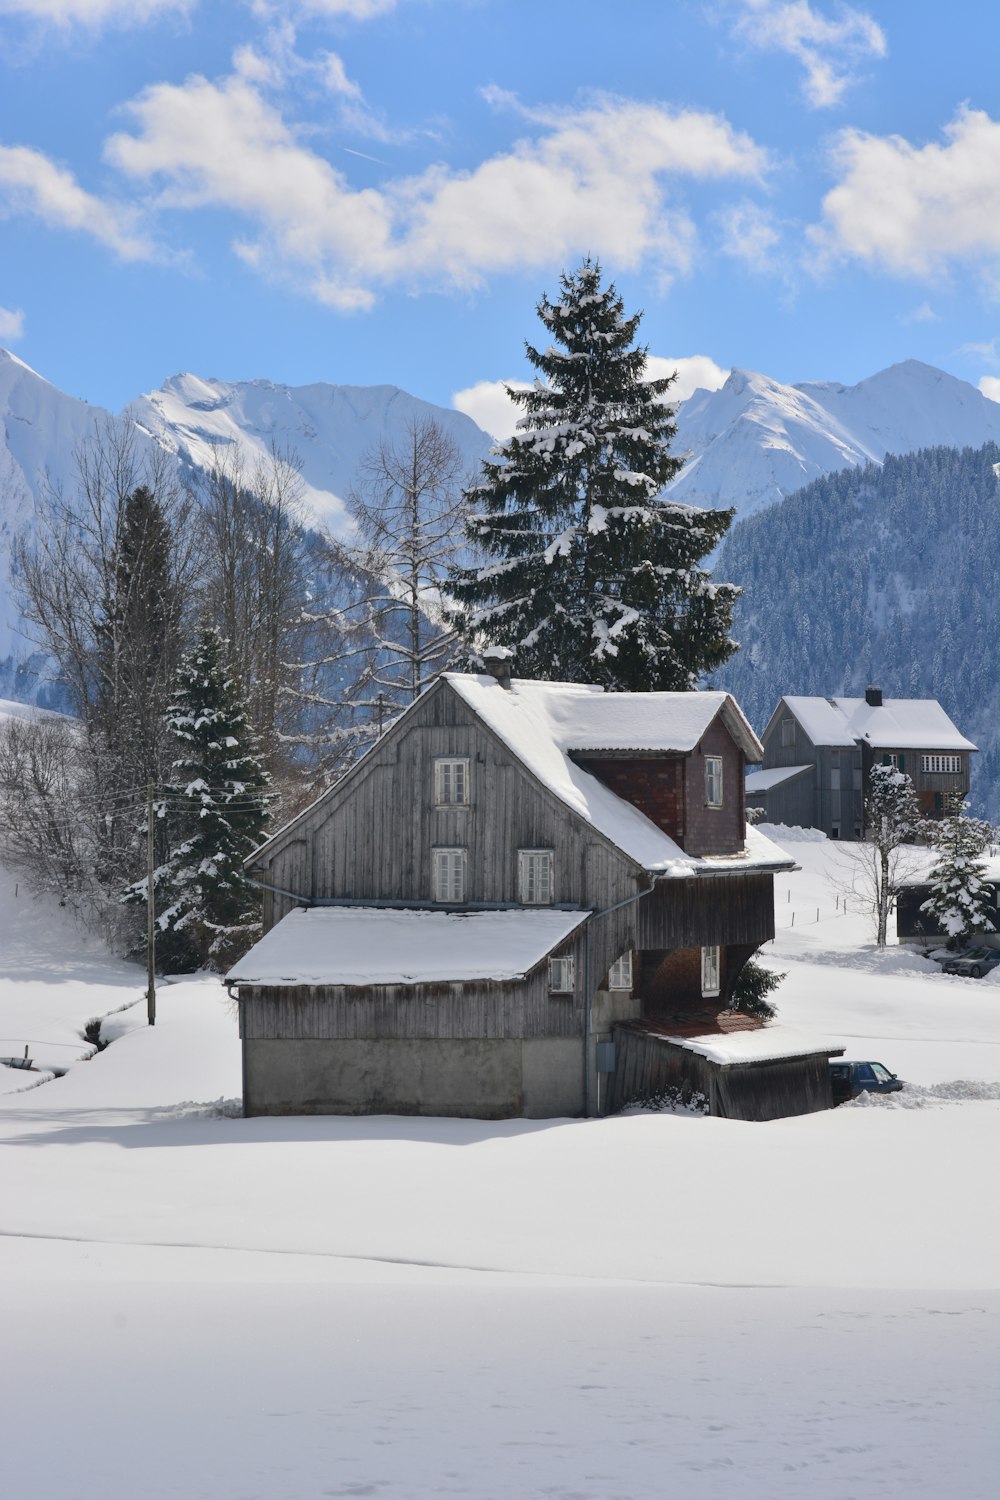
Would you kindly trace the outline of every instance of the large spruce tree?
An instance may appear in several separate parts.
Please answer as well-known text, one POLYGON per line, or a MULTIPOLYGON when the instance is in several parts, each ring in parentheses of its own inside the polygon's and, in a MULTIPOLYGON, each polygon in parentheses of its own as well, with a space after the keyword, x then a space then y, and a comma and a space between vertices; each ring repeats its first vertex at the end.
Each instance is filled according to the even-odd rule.
POLYGON ((592 681, 616 690, 685 690, 728 659, 736 647, 728 634, 737 588, 715 583, 699 565, 731 525, 732 510, 702 511, 672 502, 661 493, 682 465, 668 448, 676 429, 664 398, 673 379, 646 380, 647 349, 634 343, 642 314, 626 317, 614 284, 603 285, 600 265, 588 259, 574 273, 562 275, 560 300, 541 299, 537 312, 554 342, 542 351, 526 344, 527 358, 541 375, 529 390, 509 391, 525 412, 517 432, 485 462, 482 481, 467 494, 474 510, 468 531, 473 548, 486 556, 485 565, 458 570, 451 583, 456 625, 474 661, 483 644, 508 647, 520 676, 592 681))
MULTIPOLYGON (((166 788, 163 801, 175 838, 169 859, 156 875, 158 946, 164 969, 182 970, 200 966, 224 969, 248 947, 259 931, 259 895, 243 876, 243 859, 259 844, 267 815, 267 780, 228 661, 226 643, 216 628, 205 627, 181 665, 165 722, 180 752, 173 764, 174 783, 166 788)), ((145 881, 132 888, 137 899, 145 898, 145 881)))

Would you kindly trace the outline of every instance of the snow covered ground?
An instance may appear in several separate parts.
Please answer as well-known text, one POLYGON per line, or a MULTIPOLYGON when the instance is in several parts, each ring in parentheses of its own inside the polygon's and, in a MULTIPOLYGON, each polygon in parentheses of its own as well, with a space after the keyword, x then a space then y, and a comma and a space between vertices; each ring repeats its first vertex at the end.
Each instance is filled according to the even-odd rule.
MULTIPOLYGON (((8 883, 0 891, 0 1013, 1 1055, 30 1048, 45 1063, 90 1052, 78 1035, 86 1019, 112 1011, 113 1045, 49 1083, 0 1098, 0 1400, 9 1439, 0 1455, 3 1493, 47 1500, 297 1500, 311 1496, 587 1500, 720 1496, 985 1499, 996 1487, 998 1216, 994 1183, 1000 1118, 1000 971, 981 981, 954 979, 899 948, 875 954, 866 915, 842 908, 828 875, 840 849, 783 835, 803 870, 776 880, 777 936, 765 959, 788 975, 778 995, 781 1023, 842 1040, 850 1056, 882 1061, 912 1085, 891 1099, 764 1125, 645 1113, 594 1122, 471 1122, 396 1119, 239 1119, 240 1055, 231 1003, 216 979, 163 986, 154 1030, 144 1026, 143 977, 8 883)), ((4 1081, 19 1088, 43 1075, 11 1073, 4 1081)))

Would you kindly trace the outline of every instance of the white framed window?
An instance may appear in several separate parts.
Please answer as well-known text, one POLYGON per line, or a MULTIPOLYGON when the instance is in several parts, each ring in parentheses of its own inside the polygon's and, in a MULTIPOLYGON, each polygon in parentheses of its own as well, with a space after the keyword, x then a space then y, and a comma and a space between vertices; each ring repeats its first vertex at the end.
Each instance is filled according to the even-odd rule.
POLYGON ((923 754, 921 758, 921 768, 924 773, 935 773, 956 774, 961 771, 961 756, 952 754, 923 754))
POLYGON ((701 953, 702 957, 701 966, 702 992, 703 996, 711 996, 718 995, 721 989, 720 976, 720 949, 718 945, 702 947, 701 953))
POLYGON ((796 740, 796 722, 793 718, 790 717, 781 719, 781 744, 782 748, 794 747, 796 740))
POLYGON ((462 848, 435 848, 433 852, 433 888, 435 901, 454 904, 465 902, 465 890, 466 850, 462 848))
POLYGON ((549 988, 552 993, 563 994, 572 994, 575 989, 575 959, 571 956, 552 958, 549 962, 549 988))
POLYGON ((436 806, 469 806, 469 757, 439 757, 434 760, 434 800, 436 806))
POLYGON ((629 951, 622 955, 611 965, 608 978, 608 989, 613 990, 620 990, 631 991, 633 986, 632 953, 629 951))
POLYGON ((553 850, 520 850, 518 854, 518 867, 519 899, 524 904, 551 904, 553 900, 553 850))
POLYGON ((706 804, 710 807, 721 807, 723 803, 723 760, 721 756, 710 756, 705 756, 705 788, 706 804))

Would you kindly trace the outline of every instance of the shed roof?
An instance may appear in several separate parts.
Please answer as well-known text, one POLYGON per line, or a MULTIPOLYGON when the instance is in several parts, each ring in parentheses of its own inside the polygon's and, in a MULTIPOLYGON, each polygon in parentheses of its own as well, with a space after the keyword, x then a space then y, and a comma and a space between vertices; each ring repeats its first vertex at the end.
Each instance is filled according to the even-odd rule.
POLYGON ((811 771, 815 768, 811 765, 782 767, 756 771, 748 773, 746 777, 746 793, 761 793, 796 777, 807 771, 811 771))
POLYGON ((847 747, 864 740, 874 749, 903 749, 937 751, 977 750, 977 746, 961 734, 937 701, 930 699, 885 699, 880 707, 869 705, 865 698, 802 696, 793 695, 782 699, 815 746, 847 747))
POLYGON ((230 971, 226 981, 247 985, 286 986, 329 985, 404 985, 456 981, 510 981, 523 978, 571 935, 589 915, 586 911, 544 910, 508 910, 465 913, 369 907, 322 907, 293 910, 264 936, 230 971))
POLYGON ((713 1033, 694 1037, 684 1037, 658 1032, 667 1042, 693 1052, 721 1066, 741 1065, 821 1054, 826 1056, 843 1054, 843 1045, 813 1037, 788 1027, 777 1025, 750 1031, 738 1031, 722 1034, 713 1033))

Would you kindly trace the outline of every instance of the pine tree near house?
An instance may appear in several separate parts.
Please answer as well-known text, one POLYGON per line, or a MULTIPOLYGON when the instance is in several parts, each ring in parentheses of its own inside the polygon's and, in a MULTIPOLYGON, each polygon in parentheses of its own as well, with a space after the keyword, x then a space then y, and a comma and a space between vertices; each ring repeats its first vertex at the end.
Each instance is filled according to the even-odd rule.
POLYGON ((675 431, 670 409, 662 403, 673 379, 645 380, 647 349, 634 343, 642 314, 627 318, 614 284, 603 285, 600 265, 587 259, 575 273, 562 275, 560 301, 541 300, 537 312, 554 342, 543 351, 526 344, 527 358, 540 374, 531 390, 509 392, 524 411, 518 431, 484 465, 482 481, 467 494, 473 508, 468 536, 487 563, 457 571, 449 587, 457 606, 454 622, 474 662, 482 644, 512 649, 518 675, 543 679, 589 680, 613 690, 688 690, 737 649, 729 634, 736 587, 715 583, 699 565, 730 527, 732 510, 702 511, 672 502, 660 493, 682 466, 668 448, 675 431))
POLYGON ((993 832, 989 824, 966 816, 968 803, 960 803, 951 809, 948 815, 935 823, 926 825, 926 831, 937 852, 937 857, 929 877, 931 893, 920 909, 933 917, 947 937, 950 946, 958 946, 961 941, 995 931, 993 893, 982 856, 993 832))
POLYGON ((205 627, 181 665, 165 722, 180 754, 173 764, 174 782, 164 790, 165 815, 174 832, 170 857, 156 875, 158 946, 162 967, 179 971, 201 966, 225 970, 259 935, 259 895, 243 876, 242 861, 259 844, 267 817, 267 777, 255 749, 255 743, 228 664, 226 644, 217 629, 205 627))

